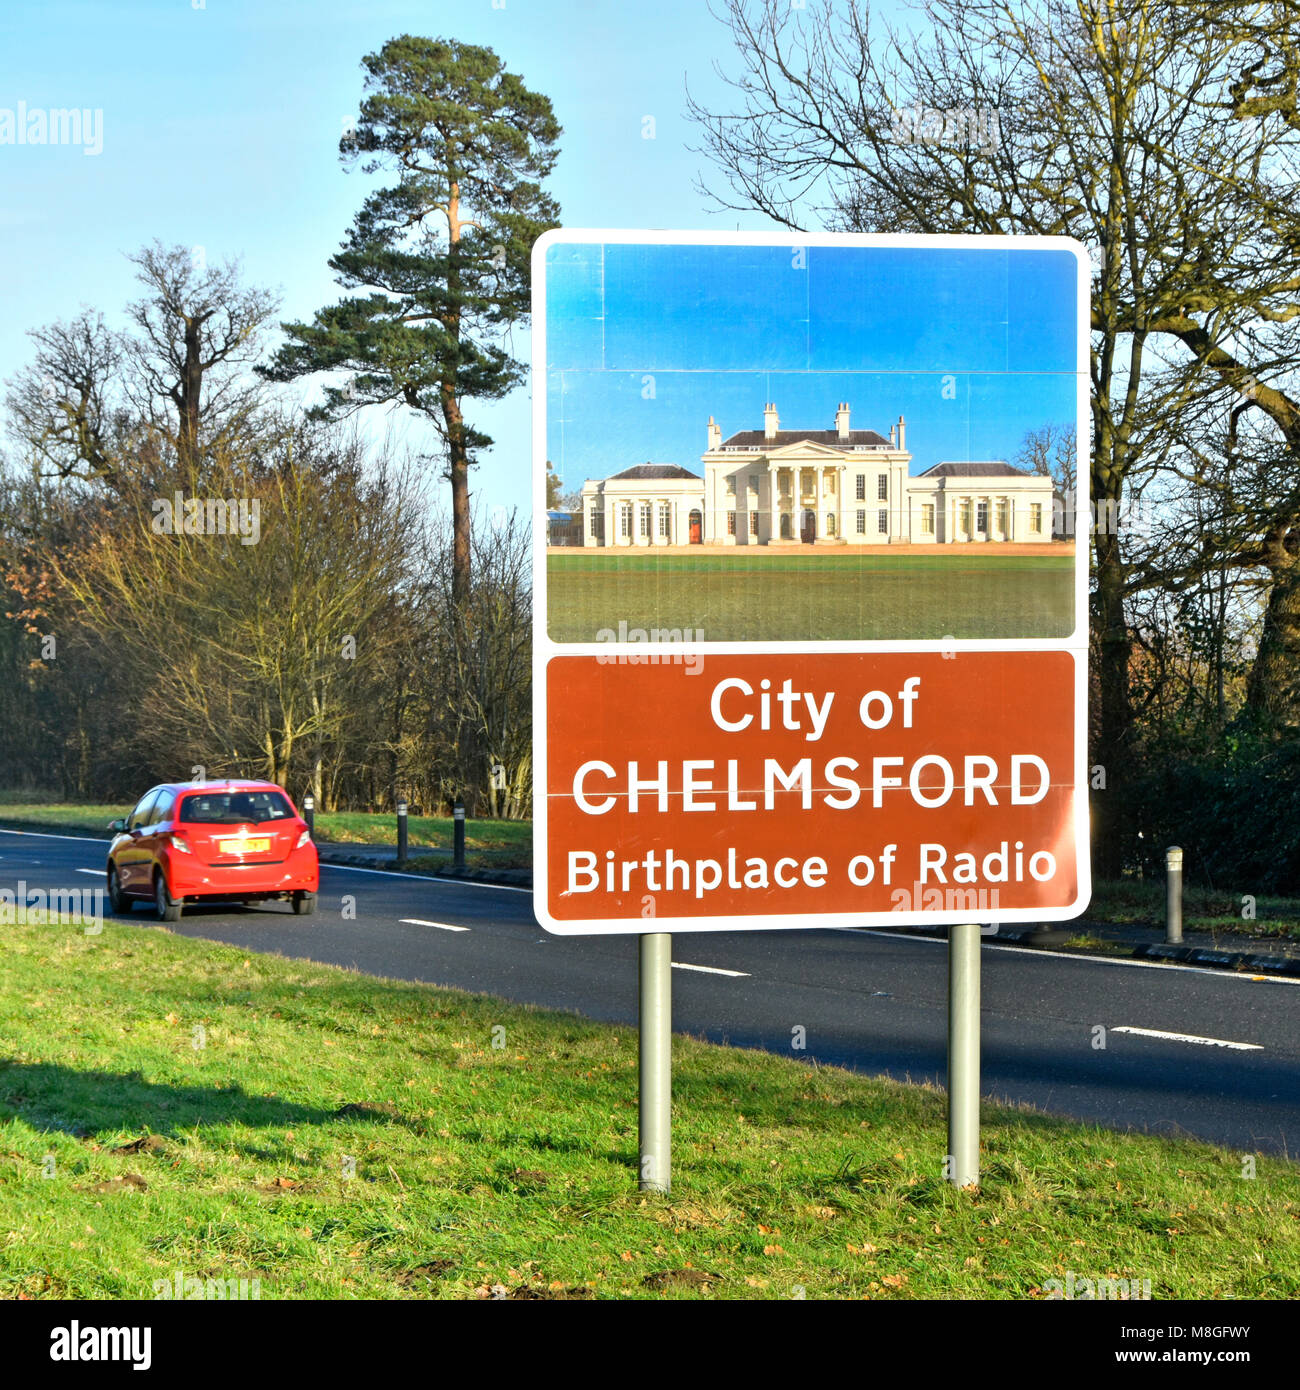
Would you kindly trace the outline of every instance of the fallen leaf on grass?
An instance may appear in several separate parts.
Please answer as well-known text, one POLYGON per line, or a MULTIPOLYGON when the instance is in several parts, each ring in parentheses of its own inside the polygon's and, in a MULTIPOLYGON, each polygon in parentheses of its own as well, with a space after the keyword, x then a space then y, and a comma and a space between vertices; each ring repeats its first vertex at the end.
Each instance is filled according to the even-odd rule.
POLYGON ((122 1145, 114 1147, 113 1152, 120 1153, 159 1152, 165 1150, 166 1146, 165 1141, 158 1136, 151 1134, 146 1134, 137 1139, 128 1142, 122 1145))
POLYGON ((450 1259, 437 1259, 404 1271, 395 1276, 395 1282, 404 1287, 422 1280, 430 1280, 439 1279, 455 1267, 455 1262, 450 1259))
POLYGON ((148 1191, 148 1186, 145 1180, 140 1175, 133 1173, 127 1173, 122 1175, 91 1186, 87 1191, 102 1193, 131 1190, 148 1191))
POLYGON ((511 1289, 499 1283, 490 1287, 480 1286, 475 1292, 478 1298, 499 1301, 570 1300, 584 1300, 596 1298, 594 1289, 583 1285, 569 1286, 554 1284, 549 1287, 533 1285, 521 1285, 511 1289))
POLYGON ((680 1268, 653 1272, 645 1276, 642 1281, 645 1286, 653 1288, 684 1287, 706 1287, 717 1281, 718 1276, 707 1271, 693 1268, 680 1268))
POLYGON ((261 1192, 271 1195, 277 1195, 282 1192, 301 1188, 301 1182, 287 1177, 277 1177, 272 1182, 258 1187, 261 1192))
POLYGON ((382 1118, 399 1120, 403 1118, 397 1107, 389 1102, 365 1102, 361 1103, 347 1103, 335 1111, 335 1118, 377 1119, 382 1118))

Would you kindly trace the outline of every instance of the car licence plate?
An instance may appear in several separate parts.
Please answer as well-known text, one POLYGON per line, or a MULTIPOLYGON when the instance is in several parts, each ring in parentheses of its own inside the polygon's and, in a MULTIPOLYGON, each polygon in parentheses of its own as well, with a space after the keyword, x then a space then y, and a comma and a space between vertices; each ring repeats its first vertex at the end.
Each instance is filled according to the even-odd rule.
POLYGON ((267 852, 270 846, 269 838, 237 838, 221 840, 219 848, 223 854, 257 853, 267 852))

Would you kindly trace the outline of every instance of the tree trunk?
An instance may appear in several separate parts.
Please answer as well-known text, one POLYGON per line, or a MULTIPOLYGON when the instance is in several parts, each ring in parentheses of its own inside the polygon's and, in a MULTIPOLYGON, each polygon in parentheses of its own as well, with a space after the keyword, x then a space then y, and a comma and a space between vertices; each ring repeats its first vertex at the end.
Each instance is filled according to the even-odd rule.
POLYGON ((449 473, 452 495, 453 548, 452 553, 452 601, 458 623, 470 597, 471 569, 471 525, 468 451, 466 446, 464 421, 453 382, 445 382, 441 388, 443 412, 447 430, 449 473))
POLYGON ((1123 605, 1124 577, 1117 535, 1109 528, 1098 533, 1095 539, 1097 571, 1096 628, 1099 638, 1100 723, 1094 759, 1104 770, 1104 788, 1092 796, 1094 865, 1097 877, 1116 878, 1122 870, 1126 826, 1126 786, 1123 774, 1128 759, 1132 717, 1129 689, 1130 640, 1123 605))
POLYGON ((178 432, 178 453, 183 466, 193 467, 199 434, 203 370, 201 362, 202 336, 202 318, 196 316, 185 320, 185 357, 180 388, 178 432))
POLYGON ((1265 541, 1265 559, 1272 581, 1257 654, 1248 677, 1246 708, 1265 729, 1276 734, 1294 731, 1300 724, 1300 557, 1288 526, 1278 526, 1265 541))

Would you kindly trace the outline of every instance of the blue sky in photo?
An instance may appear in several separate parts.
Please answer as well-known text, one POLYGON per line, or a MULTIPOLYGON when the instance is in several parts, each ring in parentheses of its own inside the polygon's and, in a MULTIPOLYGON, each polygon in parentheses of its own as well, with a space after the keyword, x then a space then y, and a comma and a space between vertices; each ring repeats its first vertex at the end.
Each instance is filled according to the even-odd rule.
POLYGON ((1076 418, 1076 259, 1065 251, 846 247, 734 246, 560 243, 547 252, 548 446, 567 490, 641 462, 676 463, 699 472, 710 414, 727 436, 738 430, 762 428, 764 402, 775 401, 782 429, 830 429, 840 400, 850 403, 852 427, 887 431, 903 414, 914 474, 942 460, 1001 459, 1014 462, 1027 429, 1076 418))

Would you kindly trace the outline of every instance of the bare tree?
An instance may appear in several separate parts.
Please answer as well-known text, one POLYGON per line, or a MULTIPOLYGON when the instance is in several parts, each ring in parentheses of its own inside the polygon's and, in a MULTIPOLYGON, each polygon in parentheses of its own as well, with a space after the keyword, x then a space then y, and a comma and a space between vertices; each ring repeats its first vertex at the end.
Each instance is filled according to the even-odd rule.
MULTIPOLYGON (((1277 145, 1279 121, 1225 119, 1224 96, 1257 57, 1259 37, 1208 12, 1246 11, 1244 3, 1170 0, 931 0, 918 8, 918 26, 882 24, 858 3, 793 10, 778 0, 726 0, 723 12, 740 56, 740 73, 727 78, 736 96, 734 109, 720 113, 689 103, 725 185, 712 191, 725 206, 756 208, 791 227, 811 220, 848 230, 1071 235, 1093 249, 1091 492, 1099 503, 1119 512, 1129 477, 1168 448, 1168 425, 1195 387, 1156 347, 1170 305, 1201 303, 1213 282, 1205 267, 1223 264, 1250 235, 1250 209, 1260 196, 1260 171, 1277 145)), ((1121 534, 1109 527, 1094 536, 1094 635, 1101 706, 1094 755, 1112 770, 1108 804, 1098 809, 1098 863, 1104 873, 1118 869, 1124 769, 1129 760, 1133 715, 1128 686, 1132 642, 1123 604, 1129 579, 1121 534)), ((1283 0, 1271 8, 1279 25, 1294 21, 1294 4, 1283 0)))
POLYGON ((69 322, 59 321, 28 333, 36 349, 32 362, 18 372, 9 384, 5 404, 9 431, 54 477, 96 478, 113 485, 121 468, 120 438, 123 424, 118 395, 123 346, 96 311, 84 310, 69 322))
POLYGON ((130 257, 148 294, 128 307, 135 333, 124 345, 129 362, 128 393, 138 412, 173 439, 178 458, 191 465, 200 444, 219 445, 246 423, 262 396, 262 383, 250 374, 280 304, 277 296, 265 289, 243 285, 237 262, 208 266, 199 251, 181 246, 165 247, 156 241, 130 257))

